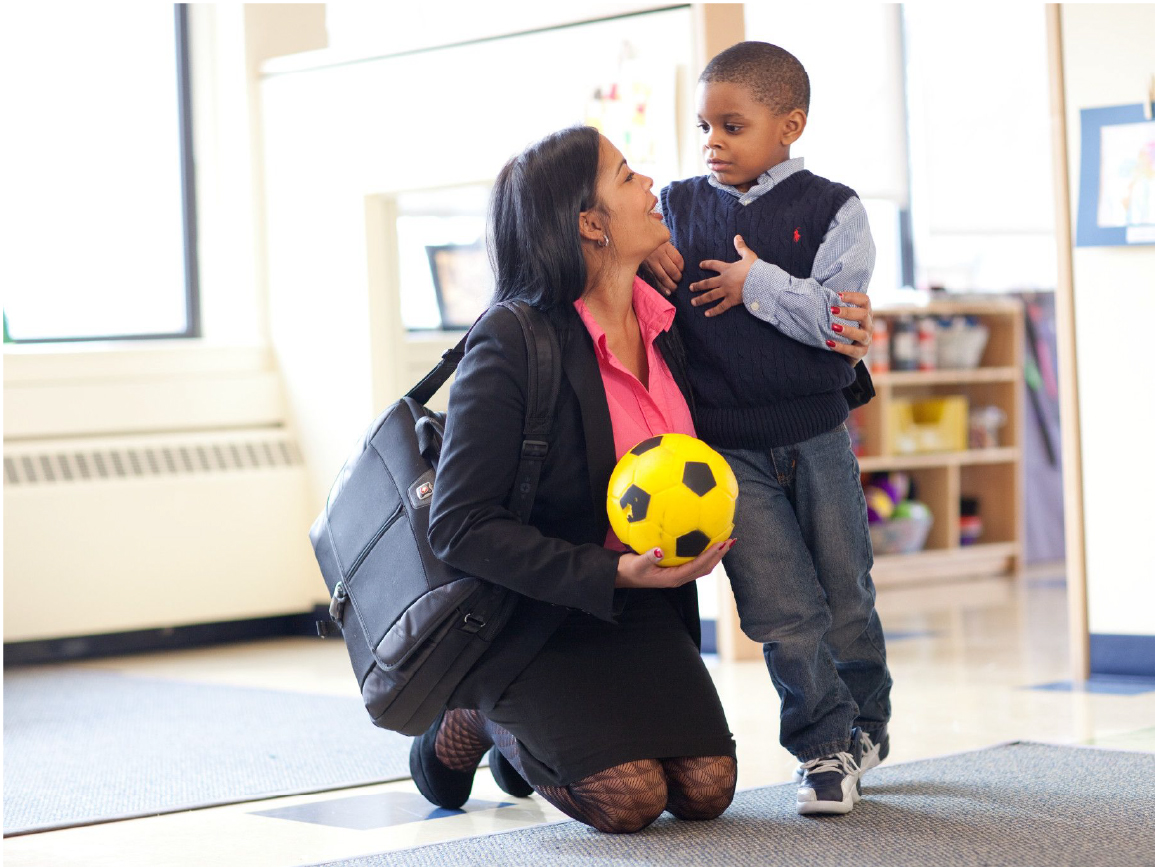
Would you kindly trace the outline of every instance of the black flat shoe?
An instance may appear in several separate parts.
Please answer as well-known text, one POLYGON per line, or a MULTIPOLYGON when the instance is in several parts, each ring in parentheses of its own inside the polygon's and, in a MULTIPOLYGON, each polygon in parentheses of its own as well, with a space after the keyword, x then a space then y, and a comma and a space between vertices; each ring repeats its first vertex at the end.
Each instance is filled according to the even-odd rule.
POLYGON ((488 758, 489 767, 495 781, 502 790, 512 796, 520 798, 529 797, 535 790, 524 779, 504 755, 495 746, 489 751, 488 758))
POLYGON ((445 715, 444 710, 426 732, 413 740, 409 760, 411 774, 420 793, 430 802, 445 809, 459 809, 469 799, 476 770, 461 771, 446 767, 435 755, 435 739, 445 715))

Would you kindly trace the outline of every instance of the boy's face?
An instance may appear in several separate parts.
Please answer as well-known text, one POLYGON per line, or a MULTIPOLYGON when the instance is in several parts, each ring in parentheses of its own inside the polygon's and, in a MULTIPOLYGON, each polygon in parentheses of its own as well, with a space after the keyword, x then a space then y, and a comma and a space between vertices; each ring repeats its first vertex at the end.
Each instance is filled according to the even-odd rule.
POLYGON ((707 167, 716 180, 746 192, 762 173, 789 158, 789 147, 801 134, 806 122, 806 115, 799 108, 778 116, 767 106, 755 100, 747 88, 737 83, 716 81, 698 84, 697 99, 698 124, 701 131, 703 154, 707 167))

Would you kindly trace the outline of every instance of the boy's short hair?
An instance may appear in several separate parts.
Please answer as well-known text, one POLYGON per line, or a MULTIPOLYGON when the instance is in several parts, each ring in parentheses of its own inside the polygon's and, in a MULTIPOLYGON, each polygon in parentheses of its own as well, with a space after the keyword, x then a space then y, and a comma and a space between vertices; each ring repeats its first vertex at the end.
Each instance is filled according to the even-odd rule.
POLYGON ((703 83, 719 81, 739 84, 750 90, 755 100, 767 106, 776 115, 782 115, 798 108, 808 113, 810 93, 809 78, 803 66, 796 57, 778 46, 763 42, 745 41, 734 45, 715 56, 708 64, 698 80, 703 83))

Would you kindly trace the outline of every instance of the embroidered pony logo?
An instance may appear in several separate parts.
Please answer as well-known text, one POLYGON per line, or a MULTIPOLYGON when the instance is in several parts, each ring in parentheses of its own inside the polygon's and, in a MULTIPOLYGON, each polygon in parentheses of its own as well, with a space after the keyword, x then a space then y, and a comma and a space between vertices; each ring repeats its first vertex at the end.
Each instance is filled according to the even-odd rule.
POLYGON ((801 236, 799 227, 796 227, 793 233, 793 242, 797 244, 800 240, 801 236))

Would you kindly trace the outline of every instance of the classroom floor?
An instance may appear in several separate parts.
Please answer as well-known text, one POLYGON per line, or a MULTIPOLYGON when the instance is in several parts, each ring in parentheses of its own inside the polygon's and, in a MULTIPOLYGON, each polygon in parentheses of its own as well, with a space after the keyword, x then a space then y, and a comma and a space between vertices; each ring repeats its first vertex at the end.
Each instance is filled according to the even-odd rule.
MULTIPOLYGON (((882 605, 894 682, 891 762, 911 761, 1021 739, 1155 752, 1155 684, 1114 686, 1109 681, 1071 688, 1067 666, 1065 593, 1061 580, 1028 580, 1009 604, 985 609, 887 616, 882 605)), ((505 807, 509 800, 482 769, 474 786, 475 810, 434 817, 409 780, 315 795, 290 797, 9 838, 3 843, 3 862, 10 867, 244 865, 248 867, 288 867, 381 852, 561 820, 563 816, 536 796, 505 807), (388 812, 392 824, 360 831, 304 819, 325 813, 388 812), (281 809, 280 817, 258 814, 281 809)), ((301 638, 93 661, 84 664, 102 670, 207 683, 244 685, 324 694, 357 695, 342 643, 301 638)), ((738 744, 739 789, 788 781, 795 763, 777 743, 777 700, 761 662, 722 663, 709 661, 738 744)))

